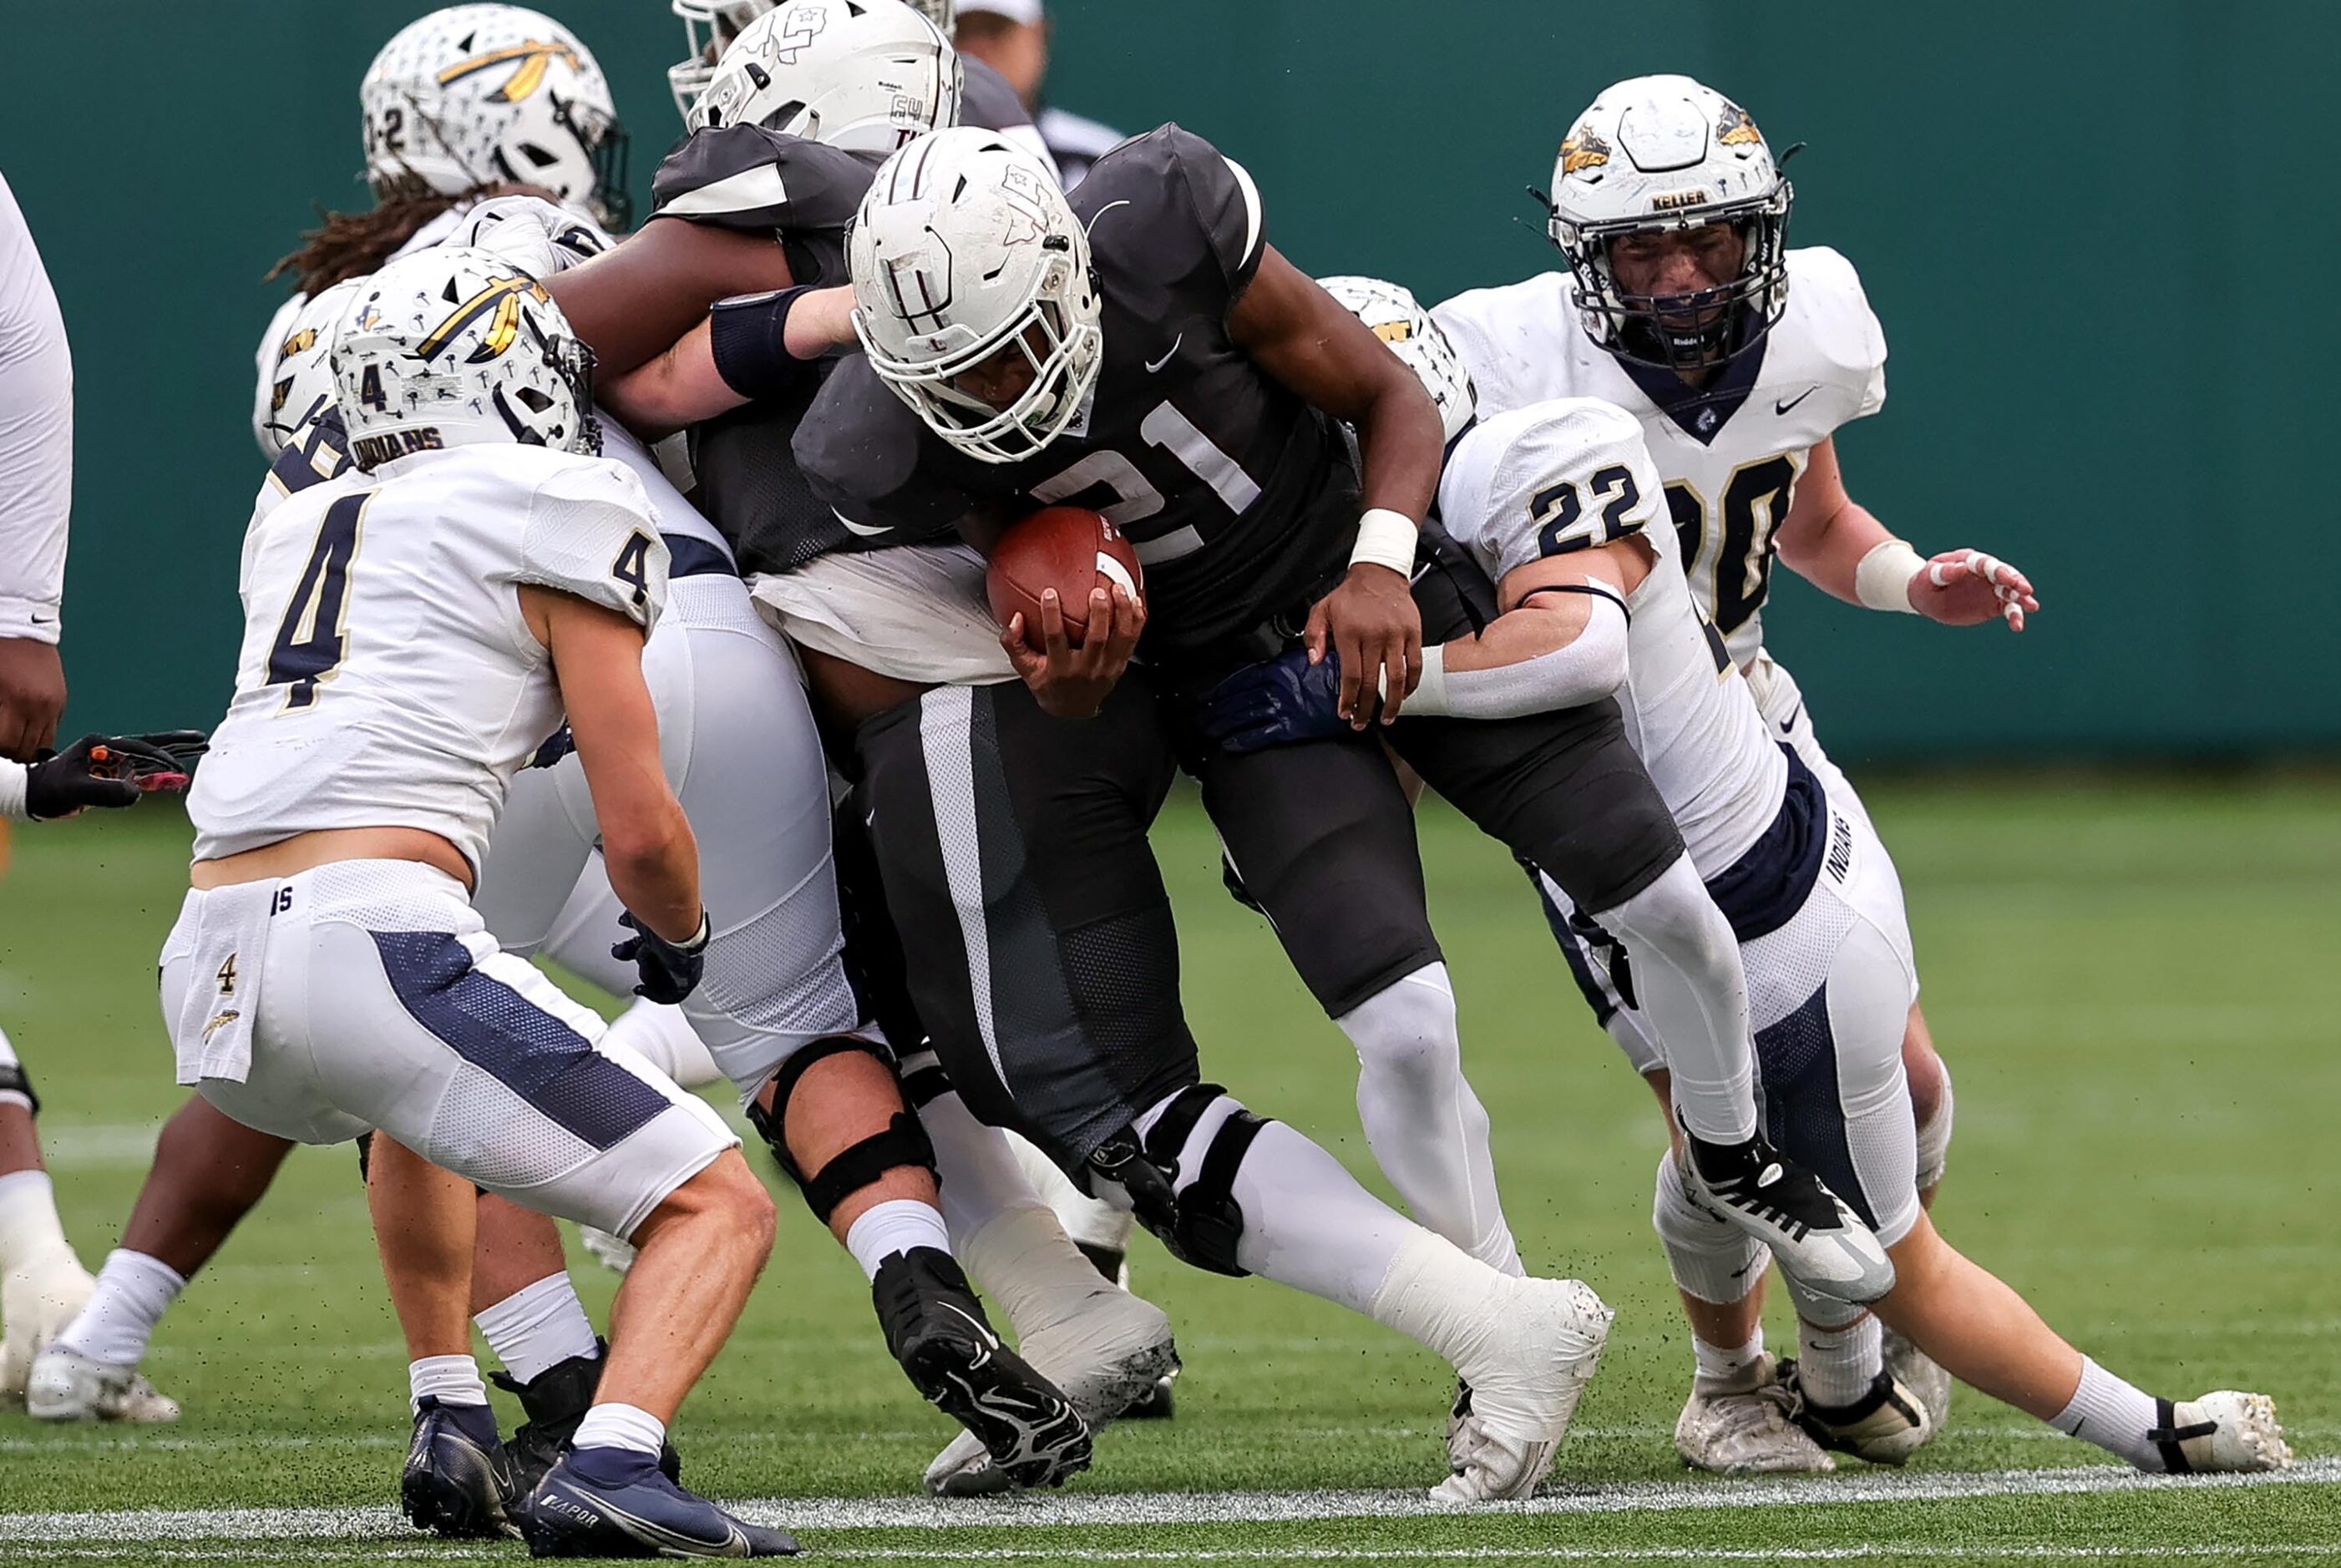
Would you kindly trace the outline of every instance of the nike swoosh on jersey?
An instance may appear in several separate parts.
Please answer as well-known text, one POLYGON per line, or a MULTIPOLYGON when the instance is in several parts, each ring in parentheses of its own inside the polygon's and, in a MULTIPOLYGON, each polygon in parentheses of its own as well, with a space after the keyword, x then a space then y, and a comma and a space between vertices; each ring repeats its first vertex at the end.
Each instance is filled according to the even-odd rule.
POLYGON ((875 537, 892 532, 892 525, 872 526, 857 523, 833 507, 832 511, 842 524, 853 534, 862 537, 875 537))
POLYGON ((1780 731, 1785 735, 1792 734, 1795 722, 1801 714, 1801 703, 1788 718, 1779 721, 1780 731))
POLYGON ((1785 402, 1776 401, 1775 409, 1776 415, 1785 415, 1811 395, 1818 387, 1809 387, 1796 398, 1785 402))
POLYGON ((1183 331, 1174 340, 1171 349, 1166 352, 1160 359, 1145 362, 1145 370, 1149 374, 1158 372, 1169 362, 1183 342, 1183 331))

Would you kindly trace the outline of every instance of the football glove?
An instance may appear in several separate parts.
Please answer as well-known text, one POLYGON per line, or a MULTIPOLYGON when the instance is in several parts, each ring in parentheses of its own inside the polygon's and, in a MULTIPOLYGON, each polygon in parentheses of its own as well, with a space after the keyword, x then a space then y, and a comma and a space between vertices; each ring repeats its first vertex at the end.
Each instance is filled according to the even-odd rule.
POLYGON ((1330 650, 1320 663, 1310 664, 1305 648, 1295 648, 1274 659, 1245 667, 1222 680, 1201 698, 1198 720, 1204 735, 1229 753, 1244 754, 1271 747, 1331 739, 1351 733, 1351 725, 1338 713, 1340 680, 1338 656, 1330 650))
POLYGON ((695 934, 682 944, 669 943, 628 912, 621 913, 620 923, 637 934, 612 947, 613 958, 636 965, 640 979, 634 993, 652 1001, 667 1005, 680 1004, 696 988, 703 974, 705 952, 712 933, 705 909, 695 934))
POLYGON ((36 820, 63 818, 87 808, 121 808, 134 805, 145 792, 186 789, 194 759, 202 754, 208 741, 201 730, 125 736, 85 735, 62 752, 49 752, 27 766, 25 801, 27 817, 36 820))

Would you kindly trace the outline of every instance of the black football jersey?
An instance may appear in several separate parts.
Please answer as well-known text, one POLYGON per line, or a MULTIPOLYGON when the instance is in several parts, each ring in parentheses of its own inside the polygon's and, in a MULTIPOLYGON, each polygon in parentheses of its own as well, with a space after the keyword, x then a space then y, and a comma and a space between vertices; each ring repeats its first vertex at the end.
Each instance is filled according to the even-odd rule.
POLYGON ((1261 371, 1230 338, 1226 318, 1252 279, 1266 243, 1258 198, 1248 175, 1195 134, 1168 124, 1107 153, 1069 200, 1088 230, 1101 294, 1102 367, 1087 412, 1040 455, 1006 464, 986 464, 947 445, 854 354, 837 366, 798 432, 794 451, 809 481, 860 543, 909 541, 951 528, 962 518, 1062 502, 1100 510, 1131 540, 1147 571, 1149 657, 1189 666, 1227 657, 1230 637, 1300 609, 1344 567, 1358 517, 1356 459, 1340 425, 1261 371))
MULTIPOLYGON (((844 233, 874 173, 875 162, 822 144, 744 125, 698 131, 669 155, 655 175, 656 215, 778 236, 797 283, 827 286, 845 283, 844 233)), ((692 429, 690 445, 702 511, 732 546, 742 574, 784 571, 856 538, 807 485, 792 450, 792 436, 819 389, 818 372, 784 396, 759 400, 692 429)))

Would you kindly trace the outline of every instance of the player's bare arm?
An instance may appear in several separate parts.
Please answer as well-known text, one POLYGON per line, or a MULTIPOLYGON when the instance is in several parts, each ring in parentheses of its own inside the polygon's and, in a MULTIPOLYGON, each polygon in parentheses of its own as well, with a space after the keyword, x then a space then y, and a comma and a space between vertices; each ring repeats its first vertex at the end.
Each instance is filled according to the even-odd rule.
POLYGON ((752 402, 769 380, 854 342, 851 286, 770 294, 723 302, 672 345, 623 376, 604 382, 597 401, 640 436, 649 441, 752 402), (720 354, 716 336, 719 315, 727 328, 720 354))
POLYGON ((544 283, 583 340, 593 348, 602 377, 616 379, 663 352, 702 322, 714 303, 732 296, 791 287, 794 281, 781 246, 770 239, 679 220, 653 220, 608 253, 544 283))
POLYGON ((686 945, 701 932, 705 913, 700 900, 697 848, 691 828, 663 774, 655 711, 639 667, 644 631, 628 617, 571 595, 534 586, 523 586, 520 598, 531 629, 552 656, 576 749, 591 790, 611 883, 626 909, 668 944, 686 945))
MULTIPOLYGON (((1389 511, 1420 523, 1435 492, 1444 442, 1438 412, 1415 376, 1360 322, 1272 247, 1267 247, 1253 281, 1228 316, 1230 335, 1263 371, 1317 407, 1350 423, 1358 433, 1363 461, 1361 501, 1367 512, 1389 511)), ((1406 569, 1359 561, 1335 590, 1312 608, 1306 634, 1312 663, 1337 653, 1341 670, 1340 711, 1357 729, 1367 728, 1373 705, 1360 702, 1360 692, 1387 691, 1380 710, 1384 723, 1393 720, 1421 675, 1421 620, 1409 591, 1406 569)))
POLYGON ((1967 626, 2004 618, 2012 630, 2023 631, 2027 616, 2041 608, 2028 579, 2015 567, 1982 551, 1965 548, 1922 559, 1848 492, 1830 437, 1810 448, 1807 467, 1777 537, 1779 558, 1797 573, 1841 600, 1877 609, 1907 610, 1947 625, 1967 626))

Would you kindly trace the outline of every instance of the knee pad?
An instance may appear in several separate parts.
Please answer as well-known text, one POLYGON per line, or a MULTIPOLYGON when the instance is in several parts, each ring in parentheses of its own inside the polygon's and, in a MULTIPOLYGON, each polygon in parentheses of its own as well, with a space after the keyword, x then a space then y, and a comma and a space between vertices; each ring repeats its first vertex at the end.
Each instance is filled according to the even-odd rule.
POLYGON ((804 1172, 789 1151, 785 1136, 786 1109, 806 1070, 826 1057, 851 1051, 863 1052, 894 1067, 892 1053, 878 1043, 845 1037, 832 1037, 808 1043, 785 1060, 773 1078, 772 1108, 767 1113, 752 1101, 745 1114, 782 1171, 797 1185, 813 1216, 824 1225, 842 1200, 892 1169, 910 1167, 936 1174, 936 1155, 931 1142, 918 1118, 908 1110, 897 1112, 883 1129, 842 1149, 815 1173, 804 1172))
POLYGON ((1200 1121, 1226 1091, 1218 1085, 1199 1084, 1172 1095, 1142 1137, 1133 1126, 1113 1136, 1089 1157, 1093 1176, 1117 1184, 1127 1193, 1135 1216, 1179 1260, 1207 1271, 1238 1278, 1249 1273, 1237 1262, 1237 1245, 1243 1230, 1243 1216, 1231 1186, 1244 1156, 1267 1122, 1237 1104, 1211 1135, 1190 1176, 1182 1167, 1182 1156, 1200 1121))
POLYGON ((1953 1129, 1955 1105, 1952 1080, 1948 1067, 1938 1057, 1939 1092, 1935 1116, 1917 1126, 1917 1156, 1916 1186, 1922 1192, 1938 1186, 1945 1173, 1953 1129))
POLYGON ((39 1097, 34 1090, 28 1075, 19 1061, 10 1060, 0 1063, 0 1104, 22 1102, 29 1115, 37 1115, 41 1107, 39 1097))
POLYGON ((1656 1176, 1652 1224, 1665 1248, 1673 1279, 1679 1289, 1701 1301, 1720 1305, 1741 1300, 1760 1280, 1770 1261, 1770 1252, 1738 1227, 1693 1204, 1685 1190, 1671 1150, 1661 1154, 1656 1176))

